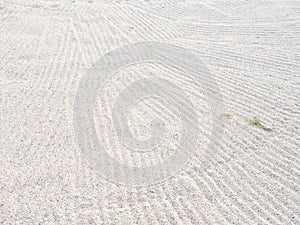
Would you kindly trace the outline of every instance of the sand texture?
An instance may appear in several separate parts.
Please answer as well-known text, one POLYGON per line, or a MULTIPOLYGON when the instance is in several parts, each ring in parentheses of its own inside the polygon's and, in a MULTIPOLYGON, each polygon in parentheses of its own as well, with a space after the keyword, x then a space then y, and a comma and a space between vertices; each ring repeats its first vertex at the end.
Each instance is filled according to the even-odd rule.
POLYGON ((185 224, 300 224, 300 159, 299 155, 300 137, 300 2, 295 0, 143 0, 0 0, 0 224, 185 224))

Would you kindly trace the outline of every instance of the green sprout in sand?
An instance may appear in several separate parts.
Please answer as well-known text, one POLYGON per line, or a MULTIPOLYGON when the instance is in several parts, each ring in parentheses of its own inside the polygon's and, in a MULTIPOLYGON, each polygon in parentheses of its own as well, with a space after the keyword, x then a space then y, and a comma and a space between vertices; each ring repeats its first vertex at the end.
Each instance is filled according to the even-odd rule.
POLYGON ((266 131, 272 131, 272 128, 269 128, 264 126, 259 118, 255 116, 252 120, 249 120, 249 124, 260 128, 266 131))

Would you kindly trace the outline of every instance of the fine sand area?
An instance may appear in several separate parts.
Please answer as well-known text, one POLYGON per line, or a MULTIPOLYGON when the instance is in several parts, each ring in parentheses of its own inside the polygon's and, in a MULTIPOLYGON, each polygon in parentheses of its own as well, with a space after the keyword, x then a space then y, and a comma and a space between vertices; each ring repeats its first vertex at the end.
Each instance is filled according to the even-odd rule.
POLYGON ((300 112, 300 2, 295 0, 252 0, 56 0, 0 0, 0 224, 204 224, 300 224, 300 177, 299 138, 300 112))

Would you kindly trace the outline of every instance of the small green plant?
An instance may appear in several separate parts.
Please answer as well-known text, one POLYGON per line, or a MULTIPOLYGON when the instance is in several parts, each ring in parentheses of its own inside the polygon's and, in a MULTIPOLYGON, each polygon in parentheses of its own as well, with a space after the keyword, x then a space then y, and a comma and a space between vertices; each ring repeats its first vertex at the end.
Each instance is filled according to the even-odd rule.
POLYGON ((255 116, 252 120, 249 120, 249 124, 260 128, 266 131, 272 131, 272 128, 268 128, 264 126, 259 118, 255 116))

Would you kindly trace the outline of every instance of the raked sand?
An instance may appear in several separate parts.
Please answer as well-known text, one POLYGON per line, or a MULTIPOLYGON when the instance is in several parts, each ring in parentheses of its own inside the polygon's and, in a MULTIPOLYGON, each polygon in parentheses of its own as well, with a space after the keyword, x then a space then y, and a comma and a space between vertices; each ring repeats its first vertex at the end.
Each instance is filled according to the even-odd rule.
MULTIPOLYGON (((299 132, 300 110, 299 106, 300 74, 300 2, 296 1, 192 0, 114 0, 38 0, 34 1, 16 0, 0 0, 0 224, 299 224, 300 184, 299 132), (192 103, 198 120, 198 135, 197 144, 185 146, 193 150, 187 162, 177 167, 170 164, 166 171, 158 171, 169 175, 149 185, 144 177, 131 177, 123 171, 115 171, 116 177, 111 178, 100 172, 86 160, 87 156, 80 148, 78 133, 74 127, 76 95, 80 83, 94 64, 104 55, 123 46, 133 46, 140 42, 165 43, 185 49, 200 59, 211 73, 216 86, 206 79, 206 86, 198 86, 188 75, 177 68, 152 61, 139 64, 131 64, 115 72, 96 95, 94 119, 95 132, 108 155, 121 164, 143 168, 153 168, 174 155, 182 139, 182 115, 172 111, 167 102, 154 96, 142 99, 130 106, 128 126, 131 134, 142 144, 151 138, 151 118, 159 118, 164 127, 163 139, 150 151, 130 151, 113 129, 113 118, 114 105, 126 87, 138 80, 155 76, 169 81, 183 90, 192 103), (224 108, 217 116, 221 120, 223 137, 210 139, 213 127, 212 109, 204 90, 212 90, 213 86, 218 88, 224 108), (202 161, 213 139, 218 149, 203 166, 202 161), (133 182, 129 186, 118 181, 120 175, 133 182)), ((115 66, 124 58, 129 59, 142 57, 133 52, 112 58, 108 65, 115 66)), ((180 104, 179 111, 192 113, 180 104)))

